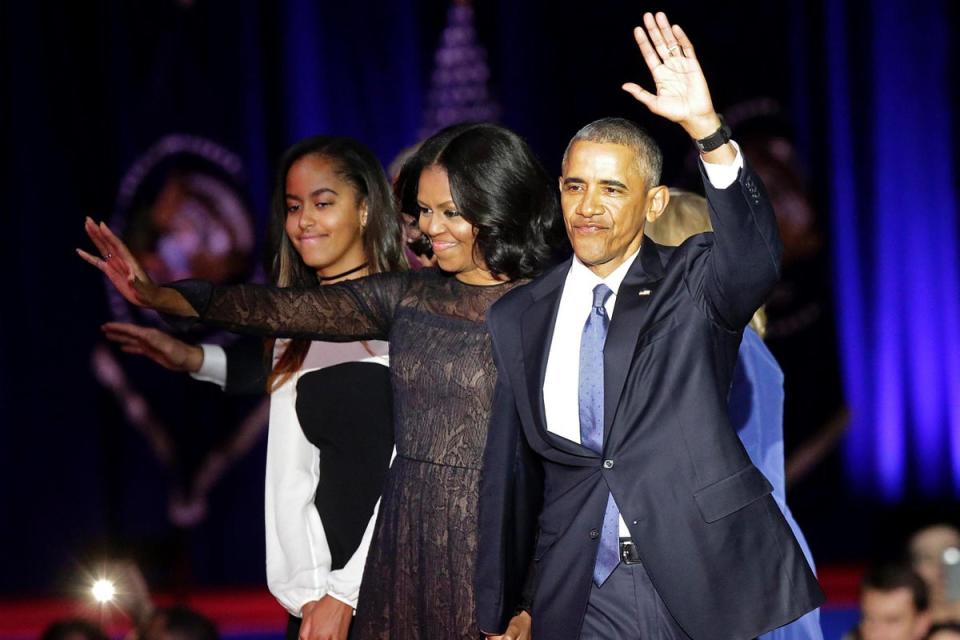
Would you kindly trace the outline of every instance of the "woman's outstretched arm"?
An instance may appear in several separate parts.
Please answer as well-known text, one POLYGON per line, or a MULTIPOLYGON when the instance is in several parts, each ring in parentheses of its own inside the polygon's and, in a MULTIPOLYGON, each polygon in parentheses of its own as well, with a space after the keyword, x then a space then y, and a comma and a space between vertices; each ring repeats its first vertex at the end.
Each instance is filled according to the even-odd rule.
POLYGON ((396 307, 409 282, 407 274, 381 274, 328 286, 292 289, 255 285, 217 286, 205 281, 191 280, 160 286, 152 281, 126 246, 103 222, 98 224, 87 218, 84 229, 100 253, 99 257, 79 249, 78 254, 87 262, 99 269, 131 304, 154 309, 166 315, 197 319, 201 322, 245 334, 333 341, 349 341, 367 339, 387 339, 396 307))

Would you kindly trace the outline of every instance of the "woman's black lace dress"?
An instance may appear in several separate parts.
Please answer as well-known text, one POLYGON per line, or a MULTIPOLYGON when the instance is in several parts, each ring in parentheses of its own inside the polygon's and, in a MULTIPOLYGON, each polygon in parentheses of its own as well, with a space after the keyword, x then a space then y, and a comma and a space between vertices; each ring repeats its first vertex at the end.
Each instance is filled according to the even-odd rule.
POLYGON ((280 289, 248 285, 220 288, 188 282, 176 285, 201 315, 201 320, 240 332, 331 341, 367 339, 389 339, 397 456, 387 476, 377 524, 366 564, 352 636, 361 640, 376 638, 444 640, 481 637, 474 615, 473 575, 477 543, 477 506, 480 471, 496 375, 484 319, 489 306, 516 283, 484 287, 467 285, 435 269, 395 274, 386 274, 305 290, 280 289))

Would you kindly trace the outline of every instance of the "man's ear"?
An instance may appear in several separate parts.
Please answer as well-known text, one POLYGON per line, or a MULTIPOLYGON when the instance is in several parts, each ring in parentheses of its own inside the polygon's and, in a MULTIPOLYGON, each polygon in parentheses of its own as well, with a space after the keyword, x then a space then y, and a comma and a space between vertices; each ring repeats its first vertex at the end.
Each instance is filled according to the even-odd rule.
POLYGON ((646 214, 646 222, 653 222, 659 218, 665 210, 669 201, 669 188, 663 185, 659 185, 648 190, 647 197, 648 204, 646 214))

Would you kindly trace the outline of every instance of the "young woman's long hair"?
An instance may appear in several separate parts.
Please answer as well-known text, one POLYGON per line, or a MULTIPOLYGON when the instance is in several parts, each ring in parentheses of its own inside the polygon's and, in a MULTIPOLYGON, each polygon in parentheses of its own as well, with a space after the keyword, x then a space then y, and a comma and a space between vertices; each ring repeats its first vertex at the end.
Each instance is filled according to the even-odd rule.
MULTIPOLYGON (((406 270, 408 266, 403 249, 402 229, 391 188, 380 163, 372 151, 357 141, 345 136, 315 136, 300 141, 288 149, 281 158, 271 205, 269 235, 272 259, 271 270, 274 283, 280 287, 309 287, 318 285, 317 272, 303 261, 286 232, 287 207, 286 202, 286 177, 292 165, 303 157, 313 155, 327 159, 334 163, 337 173, 356 190, 358 206, 365 202, 368 210, 366 224, 361 234, 369 273, 406 270)), ((272 369, 267 386, 271 391, 286 382, 302 365, 310 346, 310 340, 290 340, 272 369)), ((273 341, 268 342, 268 354, 272 357, 273 341)))
POLYGON ((457 124, 439 132, 427 140, 408 162, 424 167, 435 164, 444 168, 448 176, 452 197, 461 215, 477 229, 475 248, 491 273, 511 280, 535 277, 568 253, 569 245, 563 225, 556 180, 551 179, 526 142, 511 130, 488 123, 457 124))

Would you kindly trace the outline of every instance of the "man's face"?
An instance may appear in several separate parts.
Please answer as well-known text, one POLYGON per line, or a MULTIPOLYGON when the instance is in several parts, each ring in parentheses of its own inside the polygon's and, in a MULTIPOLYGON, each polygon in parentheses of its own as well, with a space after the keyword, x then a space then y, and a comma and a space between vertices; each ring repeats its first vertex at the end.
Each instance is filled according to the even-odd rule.
POLYGON ((920 640, 925 636, 929 623, 925 614, 916 610, 910 589, 903 587, 891 591, 865 590, 861 597, 861 618, 860 629, 863 640, 920 640))
POLYGON ((931 603, 941 607, 946 600, 945 581, 943 563, 943 555, 945 550, 951 547, 960 547, 960 536, 955 529, 949 526, 931 526, 917 533, 911 538, 910 547, 913 567, 928 585, 931 603))
POLYGON ((561 202, 567 232, 576 256, 601 278, 613 271, 640 247, 645 219, 649 216, 653 220, 665 207, 668 196, 666 187, 649 188, 640 172, 635 152, 625 145, 578 141, 569 149, 560 180, 561 202))

